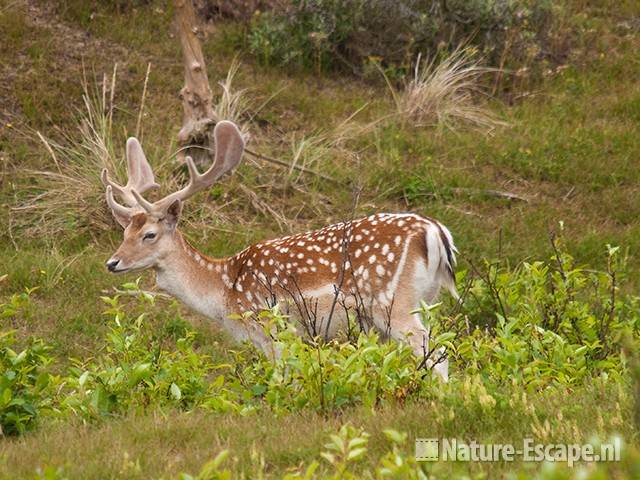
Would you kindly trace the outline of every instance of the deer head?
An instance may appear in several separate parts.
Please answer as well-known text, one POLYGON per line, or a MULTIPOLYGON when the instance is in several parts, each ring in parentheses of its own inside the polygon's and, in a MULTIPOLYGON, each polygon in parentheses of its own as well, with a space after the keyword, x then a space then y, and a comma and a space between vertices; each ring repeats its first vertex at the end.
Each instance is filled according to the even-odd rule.
POLYGON ((174 249, 175 234, 183 202, 200 191, 208 188, 216 182, 219 178, 239 164, 244 148, 244 140, 236 125, 228 121, 221 121, 215 126, 214 135, 216 149, 214 162, 205 173, 200 174, 191 158, 186 158, 190 179, 185 187, 155 202, 149 202, 142 195, 145 191, 160 186, 155 182, 153 172, 137 139, 131 137, 127 142, 127 166, 128 180, 124 187, 110 180, 107 170, 103 170, 101 177, 106 189, 106 200, 116 220, 124 229, 124 240, 112 257, 106 263, 108 270, 115 273, 120 273, 154 267, 174 249), (126 206, 115 201, 114 193, 119 196, 126 206))

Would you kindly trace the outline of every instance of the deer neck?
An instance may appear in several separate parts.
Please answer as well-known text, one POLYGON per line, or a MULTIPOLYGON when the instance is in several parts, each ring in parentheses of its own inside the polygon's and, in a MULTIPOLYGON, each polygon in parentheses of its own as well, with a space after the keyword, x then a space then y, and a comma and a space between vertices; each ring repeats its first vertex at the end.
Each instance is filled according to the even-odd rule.
POLYGON ((229 284, 230 272, 228 272, 228 261, 224 259, 215 259, 205 256, 189 244, 180 232, 176 230, 174 234, 174 247, 171 252, 159 261, 155 268, 156 272, 156 282, 158 287, 175 297, 197 312, 210 318, 224 319, 230 312, 228 307, 231 288, 229 284))

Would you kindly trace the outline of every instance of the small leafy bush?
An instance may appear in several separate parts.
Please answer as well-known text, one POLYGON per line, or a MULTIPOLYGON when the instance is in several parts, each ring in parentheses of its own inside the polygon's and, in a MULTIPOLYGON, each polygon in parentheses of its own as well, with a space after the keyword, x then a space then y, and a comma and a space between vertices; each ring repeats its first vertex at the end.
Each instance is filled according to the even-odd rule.
MULTIPOLYGON (((167 349, 162 345, 161 339, 154 336, 151 328, 145 326, 145 315, 141 314, 134 318, 128 317, 119 302, 119 296, 102 298, 110 307, 105 313, 113 317, 104 352, 94 358, 76 361, 67 378, 68 390, 63 401, 63 406, 84 418, 91 419, 127 413, 131 411, 162 407, 170 407, 188 410, 206 403, 207 408, 217 411, 240 410, 238 405, 226 399, 228 392, 224 389, 225 377, 218 372, 229 366, 213 364, 210 358, 194 350, 194 332, 187 330, 175 342, 175 348, 167 349)), ((142 302, 154 301, 147 295, 142 302)))
MULTIPOLYGON (((51 348, 39 339, 32 339, 20 351, 16 351, 17 344, 14 330, 0 331, 0 435, 10 435, 21 434, 33 427, 43 411, 50 407, 53 393, 51 386, 53 378, 45 369, 52 360, 51 348)), ((8 303, 0 304, 0 319, 9 318, 18 314, 28 306, 33 289, 29 289, 22 293, 12 295, 8 303)))
POLYGON ((0 433, 7 435, 21 434, 33 427, 41 414, 42 410, 50 407, 53 393, 51 389, 52 376, 44 369, 52 360, 50 347, 40 340, 32 339, 27 347, 18 352, 13 349, 15 345, 15 337, 13 331, 0 332, 0 433))
POLYGON ((36 288, 28 288, 21 292, 12 294, 8 302, 0 304, 0 319, 10 318, 15 316, 20 313, 24 315, 29 310, 31 294, 38 289, 36 288))

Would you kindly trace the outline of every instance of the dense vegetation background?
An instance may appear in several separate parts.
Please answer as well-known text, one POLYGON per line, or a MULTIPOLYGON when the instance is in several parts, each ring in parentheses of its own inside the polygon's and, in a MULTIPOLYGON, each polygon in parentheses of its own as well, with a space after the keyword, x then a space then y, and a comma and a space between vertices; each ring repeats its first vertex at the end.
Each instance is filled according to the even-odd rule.
POLYGON ((568 0, 562 2, 504 1, 198 1, 203 47, 220 115, 237 120, 250 135, 250 150, 285 162, 285 167, 248 154, 238 172, 187 205, 182 229, 206 254, 231 255, 253 241, 325 225, 356 214, 408 210, 438 218, 452 230, 461 254, 458 283, 466 301, 459 307, 449 300, 424 315, 452 351, 452 382, 443 386, 416 370, 406 349, 365 336, 337 345, 306 344, 281 334, 288 348, 283 365, 271 365, 247 347, 237 346, 208 323, 166 297, 152 295, 152 274, 122 279, 107 275, 103 265, 122 237, 106 209, 98 173, 104 164, 121 169, 125 138, 136 133, 167 191, 184 177, 174 155, 182 115, 178 95, 184 77, 170 2, 156 1, 0 0, 0 236, 0 476, 8 478, 174 478, 181 472, 201 472, 201 477, 330 477, 491 478, 513 474, 525 478, 639 478, 638 369, 640 206, 639 198, 640 118, 640 8, 636 1, 568 0), (530 464, 414 464, 413 439, 442 436, 506 444, 530 435, 544 442, 604 442, 620 436, 624 445, 623 462, 571 469, 530 464), (455 64, 470 71, 457 91, 450 86, 455 64), (435 80, 426 74, 448 65, 435 80))

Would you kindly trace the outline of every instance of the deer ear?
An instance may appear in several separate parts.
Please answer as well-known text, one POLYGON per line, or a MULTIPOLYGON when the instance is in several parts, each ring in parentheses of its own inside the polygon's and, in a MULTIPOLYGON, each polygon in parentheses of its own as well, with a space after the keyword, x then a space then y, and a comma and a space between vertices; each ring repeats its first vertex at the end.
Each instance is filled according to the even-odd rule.
POLYGON ((169 206, 166 211, 166 216, 165 214, 164 220, 170 228, 174 229, 178 223, 182 208, 182 204, 180 200, 176 198, 176 200, 172 202, 169 206))

